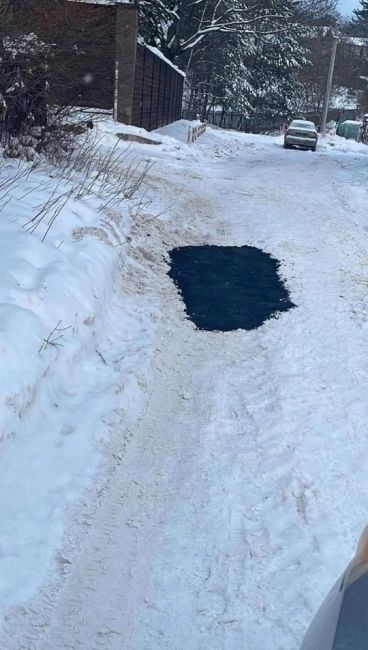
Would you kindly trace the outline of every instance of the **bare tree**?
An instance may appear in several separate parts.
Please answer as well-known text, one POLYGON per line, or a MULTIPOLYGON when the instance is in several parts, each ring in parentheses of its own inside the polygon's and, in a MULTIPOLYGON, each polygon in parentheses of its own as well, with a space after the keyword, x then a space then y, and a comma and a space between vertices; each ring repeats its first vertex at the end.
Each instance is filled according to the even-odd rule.
POLYGON ((192 51, 204 46, 206 41, 216 34, 237 34, 246 35, 250 38, 255 35, 263 36, 280 30, 280 21, 284 22, 281 28, 287 31, 293 13, 282 9, 280 3, 274 0, 151 0, 142 0, 141 5, 143 35, 157 45, 166 56, 180 64, 188 66, 193 55, 192 51))
POLYGON ((297 13, 298 18, 304 25, 325 26, 334 25, 339 18, 338 4, 338 0, 301 0, 298 4, 297 13))

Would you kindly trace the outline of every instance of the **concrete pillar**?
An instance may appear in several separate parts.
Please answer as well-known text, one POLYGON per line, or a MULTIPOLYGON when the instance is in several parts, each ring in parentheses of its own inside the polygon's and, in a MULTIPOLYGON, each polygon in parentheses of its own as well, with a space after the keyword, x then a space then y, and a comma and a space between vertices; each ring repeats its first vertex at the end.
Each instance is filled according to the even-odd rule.
POLYGON ((132 124, 133 116, 133 101, 137 44, 138 18, 138 9, 136 3, 127 1, 127 2, 116 5, 116 39, 115 84, 114 107, 114 120, 128 124, 132 124))

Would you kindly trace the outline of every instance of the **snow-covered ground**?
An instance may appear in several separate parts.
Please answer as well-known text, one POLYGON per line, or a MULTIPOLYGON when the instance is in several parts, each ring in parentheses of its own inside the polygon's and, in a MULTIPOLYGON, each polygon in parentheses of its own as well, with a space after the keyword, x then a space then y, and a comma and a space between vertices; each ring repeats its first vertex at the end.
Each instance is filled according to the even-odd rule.
MULTIPOLYGON (((186 145, 186 123, 179 123, 154 134, 161 145, 131 145, 134 152, 153 162, 139 210, 130 201, 109 215, 99 212, 98 197, 72 200, 42 244, 41 233, 19 233, 30 211, 28 185, 3 208, 1 224, 2 429, 0 481, 2 500, 0 544, 1 601, 3 616, 2 650, 97 650, 291 650, 297 648, 317 606, 352 555, 358 537, 367 520, 368 481, 366 380, 368 376, 368 226, 367 215, 368 147, 331 137, 322 141, 318 153, 283 150, 280 139, 210 130, 195 145, 186 145), (199 331, 186 319, 182 301, 167 274, 167 251, 174 246, 203 243, 257 246, 281 260, 281 272, 297 307, 251 332, 213 333, 199 331), (41 344, 60 320, 63 348, 41 344)), ((102 147, 114 146, 120 127, 107 121, 100 129, 102 147)), ((21 183, 41 183, 34 173, 21 183)))
POLYGON ((131 214, 135 206, 127 201, 117 210, 89 191, 81 192, 81 199, 75 190, 65 204, 65 199, 74 188, 81 188, 82 181, 78 174, 70 180, 60 178, 55 169, 42 166, 32 172, 28 163, 3 161, 0 170, 0 354, 0 484, 1 504, 0 527, 0 613, 1 619, 8 607, 25 601, 43 581, 54 552, 62 542, 66 508, 79 497, 93 475, 112 433, 120 423, 125 422, 120 434, 124 439, 131 416, 134 421, 140 412, 153 332, 152 316, 156 309, 154 297, 143 291, 138 294, 133 267, 126 253, 131 214), (39 215, 49 200, 45 216, 32 234, 30 220, 39 215), (44 241, 49 220, 61 209, 44 241))

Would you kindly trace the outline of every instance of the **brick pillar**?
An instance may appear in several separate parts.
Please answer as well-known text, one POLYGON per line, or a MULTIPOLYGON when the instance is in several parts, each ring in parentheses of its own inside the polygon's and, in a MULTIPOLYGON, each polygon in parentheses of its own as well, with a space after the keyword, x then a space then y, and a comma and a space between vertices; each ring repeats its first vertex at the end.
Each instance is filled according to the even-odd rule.
POLYGON ((133 114, 133 100, 136 62, 138 20, 138 9, 134 2, 128 2, 124 4, 118 4, 116 8, 116 54, 115 87, 114 116, 115 120, 128 124, 132 124, 133 114))

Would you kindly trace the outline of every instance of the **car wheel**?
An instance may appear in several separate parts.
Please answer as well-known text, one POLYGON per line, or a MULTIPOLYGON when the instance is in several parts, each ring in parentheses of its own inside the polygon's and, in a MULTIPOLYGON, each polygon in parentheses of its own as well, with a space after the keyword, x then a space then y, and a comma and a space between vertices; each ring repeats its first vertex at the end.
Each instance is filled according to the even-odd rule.
POLYGON ((289 145, 285 142, 284 143, 284 147, 285 149, 289 149, 289 145))
POLYGON ((316 152, 316 146, 315 146, 311 148, 312 153, 313 152, 316 152))

